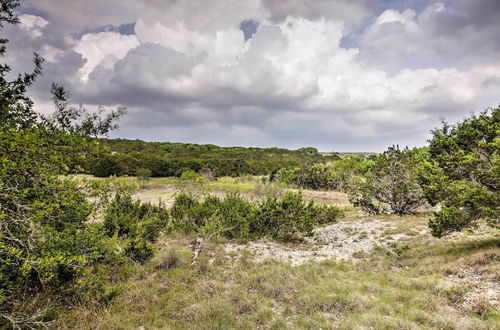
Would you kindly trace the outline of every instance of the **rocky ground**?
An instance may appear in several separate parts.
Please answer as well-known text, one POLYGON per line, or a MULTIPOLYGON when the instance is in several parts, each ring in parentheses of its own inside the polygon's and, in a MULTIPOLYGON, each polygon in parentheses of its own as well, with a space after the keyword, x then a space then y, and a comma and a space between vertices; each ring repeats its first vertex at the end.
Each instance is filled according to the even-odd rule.
POLYGON ((224 246, 227 253, 236 259, 243 250, 247 250, 253 255, 255 262, 261 262, 267 259, 275 259, 289 262, 293 265, 299 265, 309 260, 320 261, 330 259, 356 259, 371 252, 375 246, 385 246, 404 241, 408 236, 404 234, 386 234, 391 230, 395 229, 394 225, 387 221, 363 218, 355 220, 341 222, 314 229, 313 236, 305 238, 303 242, 299 244, 283 244, 264 239, 250 242, 246 244, 229 243, 224 246))

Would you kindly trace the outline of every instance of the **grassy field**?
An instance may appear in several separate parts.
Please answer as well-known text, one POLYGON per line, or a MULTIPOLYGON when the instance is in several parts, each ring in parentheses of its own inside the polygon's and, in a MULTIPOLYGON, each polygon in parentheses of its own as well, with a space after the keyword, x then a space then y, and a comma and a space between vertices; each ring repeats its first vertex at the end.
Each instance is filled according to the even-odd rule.
MULTIPOLYGON (((146 180, 141 180, 135 177, 124 177, 98 178, 88 175, 75 175, 70 177, 78 181, 90 180, 107 181, 111 186, 118 187, 126 187, 133 192, 134 196, 144 202, 158 203, 160 201, 164 203, 168 206, 172 204, 176 194, 182 191, 188 192, 196 195, 213 194, 221 196, 232 193, 239 194, 251 199, 258 199, 270 195, 280 195, 289 190, 294 191, 299 191, 296 187, 277 182, 268 183, 264 183, 261 177, 257 176, 229 177, 223 177, 213 181, 205 180, 194 180, 184 181, 178 178, 173 177, 161 178, 150 178, 146 180)), ((348 210, 353 209, 345 193, 330 191, 321 191, 302 189, 302 192, 305 198, 320 204, 335 205, 348 210)))
MULTIPOLYGON (((200 259, 196 265, 192 265, 190 244, 194 237, 177 234, 162 238, 157 244, 157 254, 153 260, 143 265, 136 264, 127 270, 128 278, 121 281, 121 294, 107 305, 93 306, 84 305, 63 314, 63 318, 58 320, 54 327, 66 329, 124 329, 133 328, 156 329, 160 328, 199 329, 257 328, 270 329, 330 329, 500 329, 499 293, 500 275, 500 231, 482 225, 474 231, 456 233, 443 239, 432 238, 427 228, 427 222, 432 213, 423 213, 413 216, 367 216, 350 206, 344 194, 337 192, 303 191, 305 196, 318 202, 341 206, 348 210, 346 218, 331 226, 339 226, 357 241, 372 242, 371 248, 356 253, 346 260, 305 261, 296 266, 285 260, 262 259, 248 248, 230 252, 225 247, 233 242, 206 239, 200 259), (377 231, 368 229, 372 223, 378 223, 377 231), (350 228, 346 224, 361 224, 350 228)), ((153 179, 142 182, 133 178, 114 179, 136 187, 135 196, 144 200, 171 200, 178 191, 187 189, 194 192, 222 194, 236 192, 254 199, 269 193, 278 193, 294 187, 263 185, 258 177, 241 178, 225 178, 216 181, 192 184, 169 178, 153 179)), ((287 249, 300 248, 290 244, 287 249)))

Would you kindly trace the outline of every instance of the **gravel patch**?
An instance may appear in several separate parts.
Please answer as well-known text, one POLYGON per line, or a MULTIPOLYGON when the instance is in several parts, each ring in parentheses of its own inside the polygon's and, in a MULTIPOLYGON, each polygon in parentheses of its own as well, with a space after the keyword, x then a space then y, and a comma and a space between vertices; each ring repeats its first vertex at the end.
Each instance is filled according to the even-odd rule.
POLYGON ((446 284, 451 285, 466 285, 472 289, 466 293, 463 298, 463 307, 467 310, 473 310, 475 305, 479 302, 483 300, 487 301, 493 308, 500 308, 500 282, 496 280, 494 274, 478 274, 474 272, 474 270, 466 268, 460 268, 456 274, 449 275, 446 279, 446 284))
POLYGON ((287 262, 293 265, 299 265, 311 260, 314 261, 319 261, 331 259, 344 260, 354 260, 363 255, 372 251, 374 246, 387 246, 403 240, 408 237, 404 234, 392 234, 389 236, 383 235, 386 230, 395 228, 390 222, 365 218, 352 221, 347 221, 333 224, 328 226, 317 228, 313 231, 313 236, 305 238, 303 242, 299 244, 284 244, 271 241, 267 239, 262 239, 245 244, 227 243, 224 248, 228 254, 233 255, 236 260, 243 250, 247 250, 253 255, 256 262, 261 262, 267 259, 274 259, 287 262))

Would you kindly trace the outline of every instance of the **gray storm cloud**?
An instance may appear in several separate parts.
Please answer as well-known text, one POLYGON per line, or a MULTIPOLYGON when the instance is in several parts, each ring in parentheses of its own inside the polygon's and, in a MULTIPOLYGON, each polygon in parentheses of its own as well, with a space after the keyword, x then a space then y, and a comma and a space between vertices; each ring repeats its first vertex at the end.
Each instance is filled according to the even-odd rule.
POLYGON ((72 91, 73 101, 84 103, 89 107, 122 105, 130 108, 117 136, 150 140, 182 141, 230 145, 299 147, 309 145, 325 150, 382 150, 392 144, 422 145, 441 116, 456 121, 470 112, 497 105, 500 100, 500 61, 497 55, 500 49, 499 2, 494 0, 464 1, 333 1, 284 1, 264 0, 229 1, 153 1, 94 1, 30 0, 20 9, 21 25, 5 30, 11 41, 8 60, 20 71, 29 71, 32 50, 46 57, 43 76, 30 92, 42 111, 50 109, 48 90, 53 80, 62 83, 72 91))

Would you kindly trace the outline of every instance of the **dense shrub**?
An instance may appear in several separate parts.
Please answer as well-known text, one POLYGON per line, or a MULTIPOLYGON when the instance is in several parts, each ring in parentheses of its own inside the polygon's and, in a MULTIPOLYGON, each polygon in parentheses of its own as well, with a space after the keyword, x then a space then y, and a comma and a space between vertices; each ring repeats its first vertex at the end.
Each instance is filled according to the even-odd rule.
POLYGON ((318 213, 316 217, 316 222, 320 225, 333 223, 337 221, 337 219, 343 216, 343 211, 337 207, 333 207, 324 205, 322 206, 317 206, 317 209, 318 213))
POLYGON ((270 180, 280 181, 289 184, 294 184, 302 188, 320 190, 320 189, 329 190, 338 190, 345 191, 357 177, 367 174, 374 165, 374 161, 371 157, 367 158, 360 156, 349 156, 342 159, 338 159, 332 162, 328 165, 322 164, 315 164, 309 167, 282 168, 270 174, 270 180))
POLYGON ((125 254, 130 258, 135 261, 142 263, 147 261, 154 256, 154 249, 152 245, 148 243, 145 239, 138 237, 130 239, 125 247, 125 254))
POLYGON ((112 156, 104 156, 99 159, 95 165, 95 166, 92 173, 93 174, 98 177, 108 177, 114 175, 122 175, 122 170, 120 165, 118 161, 112 156))
POLYGON ((336 188, 334 185, 333 174, 330 167, 323 164, 317 164, 306 168, 296 168, 290 169, 282 168, 273 175, 274 180, 290 184, 294 184, 300 187, 308 189, 328 189, 332 190, 336 188))
POLYGON ((150 203, 142 203, 139 201, 133 201, 131 195, 125 192, 117 192, 114 198, 105 212, 103 224, 107 234, 111 237, 115 235, 119 237, 134 238, 139 237, 151 242, 156 241, 160 232, 166 229, 169 221, 169 215, 166 209, 161 205, 154 205, 150 203))
POLYGON ((250 228, 252 224, 255 208, 254 204, 234 194, 230 194, 220 199, 212 197, 206 199, 203 204, 208 205, 209 209, 214 210, 205 225, 205 229, 208 233, 229 238, 247 238, 251 236, 250 228))
POLYGON ((255 202, 249 201, 237 195, 228 195, 223 198, 212 196, 207 196, 201 202, 192 196, 184 193, 178 195, 171 210, 173 228, 187 232, 194 232, 230 238, 256 238, 264 236, 269 236, 277 240, 288 241, 298 238, 299 234, 309 234, 315 225, 333 222, 342 215, 342 211, 335 207, 323 206, 316 205, 312 202, 305 202, 301 194, 288 192, 280 199, 273 197, 269 197, 261 202, 255 202))
POLYGON ((139 179, 140 180, 145 181, 149 179, 152 175, 152 171, 150 169, 146 168, 138 168, 135 170, 135 174, 139 179))
POLYGON ((253 225, 253 230, 257 233, 263 235, 269 235, 277 240, 288 241, 292 240, 297 237, 297 234, 302 233, 309 234, 318 222, 319 208, 315 206, 313 202, 306 203, 303 199, 301 194, 288 192, 280 199, 272 197, 268 198, 259 204, 255 217, 255 221, 253 225))

